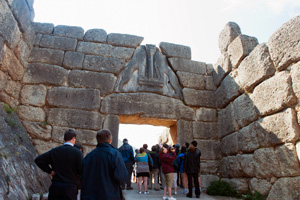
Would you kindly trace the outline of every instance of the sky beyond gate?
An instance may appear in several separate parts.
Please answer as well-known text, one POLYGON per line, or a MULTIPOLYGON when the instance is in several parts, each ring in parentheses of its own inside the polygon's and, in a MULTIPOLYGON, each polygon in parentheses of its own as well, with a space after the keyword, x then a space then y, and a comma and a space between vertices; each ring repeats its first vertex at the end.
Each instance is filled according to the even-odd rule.
MULTIPOLYGON (((55 25, 61 25, 80 26, 86 31, 90 29, 97 28, 103 29, 108 33, 120 33, 136 35, 144 37, 143 44, 153 44, 157 45, 161 42, 166 42, 184 45, 191 47, 193 60, 214 64, 220 55, 218 44, 219 34, 227 22, 232 21, 237 23, 240 27, 243 34, 256 37, 260 43, 267 42, 270 36, 284 23, 293 17, 300 15, 300 0, 195 0, 34 0, 35 22, 52 23, 55 25)), ((155 136, 163 131, 156 128, 138 126, 132 129, 120 126, 120 136, 124 132, 131 132, 136 129, 136 134, 132 133, 132 138, 127 137, 131 142, 136 141, 137 145, 145 143, 145 139, 150 143, 156 143, 157 137, 155 136), (145 138, 138 139, 138 135, 146 132, 148 131, 145 138), (151 132, 154 136, 150 137, 151 132)))

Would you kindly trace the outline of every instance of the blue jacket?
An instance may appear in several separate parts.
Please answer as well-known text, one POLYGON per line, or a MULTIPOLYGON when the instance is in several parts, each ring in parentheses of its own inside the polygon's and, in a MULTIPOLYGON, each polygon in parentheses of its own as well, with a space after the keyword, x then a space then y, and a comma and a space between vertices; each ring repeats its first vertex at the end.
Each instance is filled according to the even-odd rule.
POLYGON ((134 164, 135 160, 134 157, 133 150, 132 146, 127 143, 125 143, 119 148, 119 152, 120 151, 124 162, 126 163, 130 163, 134 164))
POLYGON ((184 171, 184 163, 185 155, 187 154, 183 153, 180 153, 177 160, 179 165, 179 169, 180 173, 183 173, 184 171))
POLYGON ((83 200, 97 200, 101 199, 118 200, 122 200, 122 191, 120 187, 120 183, 126 180, 128 174, 127 170, 120 153, 116 148, 111 145, 107 143, 97 144, 97 147, 84 158, 83 163, 82 177, 81 198, 83 200))

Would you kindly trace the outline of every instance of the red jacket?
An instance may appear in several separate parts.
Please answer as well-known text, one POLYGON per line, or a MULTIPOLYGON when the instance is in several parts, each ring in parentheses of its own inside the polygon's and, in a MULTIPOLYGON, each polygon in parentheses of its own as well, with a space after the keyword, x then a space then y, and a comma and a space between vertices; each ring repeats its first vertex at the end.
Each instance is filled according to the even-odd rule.
POLYGON ((160 154, 162 170, 164 174, 172 173, 176 172, 175 171, 173 167, 173 162, 176 158, 176 153, 173 152, 172 154, 168 153, 164 153, 160 154))

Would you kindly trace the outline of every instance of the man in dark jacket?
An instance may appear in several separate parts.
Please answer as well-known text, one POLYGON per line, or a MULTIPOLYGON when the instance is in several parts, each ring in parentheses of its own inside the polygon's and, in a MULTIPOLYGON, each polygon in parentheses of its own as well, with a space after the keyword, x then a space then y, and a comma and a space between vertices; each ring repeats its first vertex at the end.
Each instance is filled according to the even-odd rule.
POLYGON ((119 149, 120 152, 122 156, 124 162, 127 169, 128 175, 127 180, 124 182, 122 182, 122 189, 125 189, 125 183, 127 186, 127 190, 132 190, 133 188, 131 186, 131 177, 133 169, 133 166, 135 162, 133 151, 133 150, 132 146, 128 144, 128 141, 125 137, 123 140, 123 144, 119 149))
POLYGON ((157 147, 153 145, 151 150, 149 153, 153 161, 152 171, 151 169, 150 173, 149 184, 149 189, 152 189, 152 176, 154 176, 154 190, 159 191, 158 179, 160 166, 161 165, 159 155, 157 151, 157 147))
POLYGON ((110 131, 104 129, 97 132, 96 138, 98 143, 97 147, 84 158, 83 163, 82 177, 81 194, 81 200, 97 200, 101 199, 108 200, 123 200, 122 191, 120 186, 122 182, 126 180, 127 176, 128 176, 126 167, 123 160, 120 152, 116 148, 111 145, 112 140, 112 136, 110 131))
POLYGON ((44 171, 51 175, 53 177, 51 187, 50 185, 48 200, 56 200, 60 199, 69 200, 76 200, 78 190, 77 185, 79 181, 79 177, 81 173, 83 156, 82 152, 73 146, 74 146, 76 138, 76 134, 74 130, 70 129, 65 132, 64 137, 65 142, 64 145, 55 148, 39 156, 35 159, 35 163, 44 171))

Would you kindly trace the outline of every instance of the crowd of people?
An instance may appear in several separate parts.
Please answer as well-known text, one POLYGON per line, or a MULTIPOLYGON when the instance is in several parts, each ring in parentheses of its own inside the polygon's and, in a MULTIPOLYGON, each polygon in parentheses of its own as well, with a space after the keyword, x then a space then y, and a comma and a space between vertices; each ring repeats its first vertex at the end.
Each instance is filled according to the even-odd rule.
POLYGON ((180 148, 179 144, 171 146, 165 144, 152 146, 151 151, 147 149, 149 145, 145 144, 141 148, 136 150, 136 155, 134 155, 132 146, 128 144, 127 138, 123 139, 123 145, 118 149, 111 145, 112 139, 112 135, 109 130, 103 129, 97 132, 96 136, 97 144, 96 148, 89 153, 83 158, 83 149, 81 145, 76 142, 76 132, 72 129, 67 129, 64 134, 64 144, 38 156, 34 161, 41 169, 52 177, 52 183, 49 189, 48 199, 51 200, 96 200, 100 199, 115 200, 125 200, 122 190, 132 190, 132 173, 138 183, 138 194, 149 194, 148 189, 153 189, 157 191, 163 189, 163 199, 176 200, 172 195, 172 188, 174 195, 177 195, 177 185, 184 188, 183 193, 188 197, 192 198, 193 190, 195 191, 196 198, 200 197, 201 190, 200 167, 200 161, 201 153, 197 146, 197 142, 186 143, 180 148))

